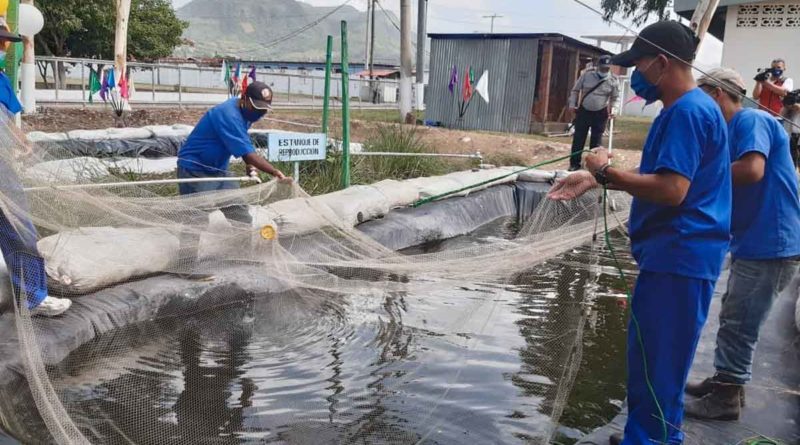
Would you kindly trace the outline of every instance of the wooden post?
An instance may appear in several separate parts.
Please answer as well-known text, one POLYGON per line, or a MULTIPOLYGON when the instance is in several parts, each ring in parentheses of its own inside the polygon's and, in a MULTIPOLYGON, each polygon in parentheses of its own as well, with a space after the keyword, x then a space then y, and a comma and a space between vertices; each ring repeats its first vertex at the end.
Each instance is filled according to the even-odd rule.
POLYGON ((701 45, 720 2, 720 0, 700 0, 697 7, 694 12, 690 25, 700 40, 698 47, 701 45))
POLYGON ((549 110, 550 81, 552 72, 553 50, 553 43, 549 41, 542 42, 542 66, 538 68, 541 70, 540 81, 538 88, 538 94, 539 114, 542 120, 542 124, 546 124, 548 120, 549 110))
POLYGON ((126 75, 128 26, 131 7, 131 0, 115 0, 116 4, 116 15, 115 52, 115 70, 119 79, 126 75))

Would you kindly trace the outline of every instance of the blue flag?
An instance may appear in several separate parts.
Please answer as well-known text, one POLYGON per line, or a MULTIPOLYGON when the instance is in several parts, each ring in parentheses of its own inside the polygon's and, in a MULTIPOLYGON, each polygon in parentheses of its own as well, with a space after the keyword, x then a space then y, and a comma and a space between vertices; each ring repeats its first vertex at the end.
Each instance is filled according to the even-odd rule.
POLYGON ((115 72, 113 68, 112 68, 108 70, 107 84, 109 89, 113 89, 117 87, 115 76, 115 72))

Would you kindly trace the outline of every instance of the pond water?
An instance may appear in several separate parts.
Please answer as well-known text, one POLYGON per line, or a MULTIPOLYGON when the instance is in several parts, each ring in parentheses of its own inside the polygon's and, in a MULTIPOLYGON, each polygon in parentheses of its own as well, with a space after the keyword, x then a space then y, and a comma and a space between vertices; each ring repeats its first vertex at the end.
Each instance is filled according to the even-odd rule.
MULTIPOLYGON (((469 283, 433 291, 424 282, 410 283, 409 291, 351 295, 321 295, 317 293, 292 293, 262 298, 214 312, 144 324, 105 335, 78 349, 51 375, 72 418, 92 443, 163 443, 232 444, 269 443, 315 444, 332 443, 434 443, 438 444, 543 443, 553 427, 552 417, 564 403, 555 441, 567 444, 611 419, 619 410, 624 393, 625 304, 609 254, 598 247, 584 246, 538 266, 507 284, 469 283), (583 317, 582 356, 574 385, 568 393, 562 386, 569 362, 583 317)), ((410 254, 506 237, 505 225, 494 225, 472 235, 404 252, 410 254)), ((619 250, 628 251, 623 238, 613 238, 619 250)), ((625 269, 636 274, 629 258, 625 256, 625 269)))

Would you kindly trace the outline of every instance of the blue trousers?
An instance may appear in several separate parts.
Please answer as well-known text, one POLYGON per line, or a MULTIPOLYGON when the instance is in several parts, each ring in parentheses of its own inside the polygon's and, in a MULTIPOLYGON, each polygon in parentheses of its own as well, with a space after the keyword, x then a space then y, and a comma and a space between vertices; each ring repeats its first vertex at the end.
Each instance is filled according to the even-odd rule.
POLYGON ((731 271, 726 292, 722 299, 722 308, 720 314, 720 325, 717 336, 717 347, 715 353, 715 365, 717 373, 725 375, 732 383, 744 384, 750 381, 752 374, 752 360, 758 342, 760 329, 766 320, 772 306, 780 294, 789 284, 800 266, 800 261, 796 258, 764 260, 755 261, 734 259, 731 266, 731 271))
POLYGON ((632 302, 632 313, 638 321, 640 336, 632 318, 628 333, 628 416, 623 445, 648 445, 664 442, 664 431, 658 405, 661 409, 667 426, 667 444, 681 444, 684 440, 680 430, 683 416, 683 393, 700 335, 706 320, 715 285, 713 281, 686 277, 665 273, 642 271, 637 280, 632 302), (657 400, 657 406, 647 383, 645 368, 648 375, 657 400))
POLYGON ((28 309, 35 308, 47 297, 47 278, 43 260, 38 252, 37 243, 38 234, 29 217, 30 212, 28 202, 20 181, 15 171, 5 161, 0 160, 0 191, 6 209, 15 213, 10 218, 0 209, 0 248, 9 272, 15 297, 27 296, 28 309))

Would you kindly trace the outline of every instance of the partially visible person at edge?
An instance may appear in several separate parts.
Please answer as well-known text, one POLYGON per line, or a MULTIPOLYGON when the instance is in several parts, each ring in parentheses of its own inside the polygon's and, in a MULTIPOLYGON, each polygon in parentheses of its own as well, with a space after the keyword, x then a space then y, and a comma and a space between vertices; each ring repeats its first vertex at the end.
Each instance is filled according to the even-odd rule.
POLYGON ((776 116, 779 116, 783 108, 783 99, 794 87, 792 79, 785 76, 786 66, 784 59, 775 59, 772 63, 769 77, 765 80, 757 81, 753 93, 753 98, 758 101, 762 108, 771 112, 776 116))
POLYGON ((627 171, 611 166, 607 149, 596 149, 586 160, 586 170, 574 173, 555 185, 549 194, 550 199, 563 200, 572 199, 604 184, 633 195, 629 224, 632 253, 640 268, 632 298, 632 320, 628 327, 627 382, 628 417, 623 436, 612 435, 610 444, 640 445, 655 443, 681 444, 684 438, 681 428, 684 411, 684 390, 699 338, 707 317, 713 291, 729 246, 732 190, 726 124, 720 110, 711 98, 696 86, 690 65, 695 57, 698 40, 691 29, 674 21, 661 21, 646 27, 629 50, 611 58, 614 65, 636 67, 630 83, 636 94, 650 103, 661 100, 665 106, 652 125, 645 144, 639 170, 627 171))
POLYGON ((785 106, 782 115, 784 118, 785 129, 790 136, 790 149, 792 160, 796 170, 800 163, 800 103, 792 105, 785 106))
MULTIPOLYGON (((54 317, 63 314, 71 307, 72 301, 68 299, 56 298, 48 295, 47 280, 44 261, 38 250, 37 244, 38 234, 29 217, 30 208, 19 178, 14 168, 10 163, 15 156, 24 156, 29 153, 30 147, 7 147, 0 160, 0 194, 2 194, 2 208, 0 208, 0 248, 9 273, 15 298, 27 296, 27 306, 32 316, 54 317)), ((4 73, 0 72, 0 107, 4 116, 0 117, 0 125, 14 126, 14 115, 22 111, 22 107, 8 78, 4 73)), ((4 53, 10 43, 22 41, 20 37, 0 27, 0 53, 4 53)))
POLYGON ((570 160, 570 172, 581 168, 581 153, 584 149, 588 133, 591 129, 590 148, 595 148, 601 145, 603 133, 605 132, 608 120, 614 118, 614 111, 619 105, 619 82, 616 76, 611 73, 610 56, 602 56, 599 60, 597 69, 586 72, 579 77, 572 90, 569 99, 569 105, 575 118, 574 123, 575 132, 573 137, 572 152, 573 156, 570 160))
POLYGON ((696 418, 719 420, 738 420, 744 399, 744 387, 751 379, 753 357, 760 331, 776 298, 785 289, 800 267, 800 201, 797 176, 790 158, 789 138, 780 123, 765 111, 743 108, 742 99, 746 94, 745 82, 735 70, 719 68, 698 79, 699 86, 717 102, 728 124, 730 156, 732 161, 733 199, 732 215, 731 270, 726 293, 723 297, 714 363, 717 374, 699 383, 687 385, 686 392, 700 399, 686 403, 686 414, 696 418))
MULTIPOLYGON (((230 176, 228 170, 231 157, 241 158, 246 164, 248 175, 254 175, 260 170, 282 181, 292 181, 256 152, 248 132, 251 126, 265 116, 271 108, 273 93, 270 87, 262 82, 252 82, 239 98, 232 98, 208 111, 201 119, 180 149, 178 155, 178 179, 213 178, 224 178, 230 176)), ((180 258, 187 263, 185 277, 195 279, 209 279, 213 276, 195 273, 199 237, 195 230, 182 232, 180 258)), ((221 181, 185 183, 179 184, 179 194, 184 195, 239 188, 239 182, 221 181)), ((232 205, 220 209, 228 219, 247 224, 251 224, 251 217, 245 205, 232 205)), ((206 218, 186 222, 191 223, 205 224, 206 218)))

